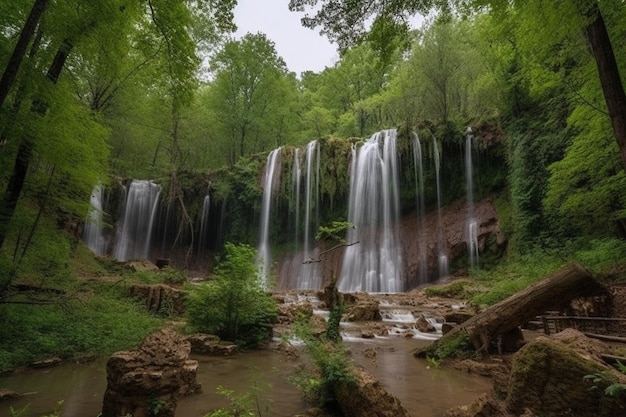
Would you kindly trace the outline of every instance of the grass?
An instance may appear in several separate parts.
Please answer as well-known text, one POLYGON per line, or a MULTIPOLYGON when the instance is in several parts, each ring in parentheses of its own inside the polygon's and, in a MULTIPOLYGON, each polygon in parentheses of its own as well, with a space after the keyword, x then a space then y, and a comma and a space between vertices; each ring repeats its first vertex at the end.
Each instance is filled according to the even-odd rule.
MULTIPOLYGON (((494 304, 526 288, 532 284, 549 275, 570 262, 577 262, 590 271, 594 276, 605 275, 606 271, 617 269, 626 262, 626 242, 616 239, 564 241, 559 247, 545 248, 538 248, 528 254, 513 256, 490 269, 472 271, 478 285, 488 288, 486 292, 479 293, 471 296, 471 303, 482 306, 494 304)), ((625 279, 626 277, 612 275, 612 279, 625 279)))
POLYGON ((63 276, 42 274, 38 277, 30 269, 27 275, 18 275, 14 282, 27 283, 55 289, 55 293, 25 293, 12 296, 0 304, 0 372, 26 366, 35 361, 55 357, 66 359, 107 356, 116 351, 135 348, 147 334, 161 327, 162 321, 148 313, 143 303, 128 297, 128 284, 136 282, 162 282, 181 279, 178 272, 168 271, 162 273, 140 273, 121 269, 120 264, 109 260, 97 260, 80 244, 73 252, 63 276))
POLYGON ((106 356, 116 351, 134 348, 146 335, 160 326, 160 321, 148 315, 143 306, 132 300, 121 298, 115 293, 90 294, 86 300, 74 299, 66 300, 58 299, 51 305, 10 304, 0 305, 0 372, 27 365, 35 361, 57 356, 63 359, 71 359, 88 356, 106 356))

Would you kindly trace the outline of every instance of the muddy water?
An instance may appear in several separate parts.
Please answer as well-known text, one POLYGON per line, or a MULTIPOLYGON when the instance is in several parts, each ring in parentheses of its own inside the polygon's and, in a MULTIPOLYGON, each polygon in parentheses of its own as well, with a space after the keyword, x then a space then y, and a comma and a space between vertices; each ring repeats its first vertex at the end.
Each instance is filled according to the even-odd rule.
MULTIPOLYGON (((410 352, 420 341, 395 337, 390 339, 376 339, 366 342, 346 342, 353 353, 354 361, 364 366, 379 378, 385 387, 400 399, 414 417, 436 417, 455 405, 468 404, 482 393, 490 390, 490 381, 449 369, 438 368, 430 369, 425 361, 413 358, 410 352)), ((270 351, 254 351, 240 354, 230 358, 194 356, 199 362, 198 379, 203 387, 203 393, 180 399, 176 415, 186 417, 202 417, 214 408, 227 405, 227 399, 215 392, 219 385, 240 392, 246 392, 254 381, 261 384, 271 384, 271 389, 265 391, 271 395, 270 411, 263 415, 275 417, 290 417, 305 410, 306 406, 302 401, 300 392, 286 380, 293 374, 298 362, 287 358, 282 354, 270 351)), ((103 361, 84 365, 66 364, 46 370, 32 370, 17 374, 0 376, 0 387, 30 394, 22 398, 0 404, 0 417, 11 416, 9 406, 17 409, 29 404, 29 411, 22 417, 39 416, 54 409, 58 401, 63 400, 62 417, 96 417, 100 412, 103 393, 106 388, 106 373, 103 361)))

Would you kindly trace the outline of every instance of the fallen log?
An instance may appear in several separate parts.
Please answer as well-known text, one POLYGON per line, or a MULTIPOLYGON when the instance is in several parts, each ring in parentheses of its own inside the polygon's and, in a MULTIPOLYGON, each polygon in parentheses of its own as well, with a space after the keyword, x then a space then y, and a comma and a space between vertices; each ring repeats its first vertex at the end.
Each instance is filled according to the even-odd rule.
POLYGON ((590 296, 601 293, 604 289, 603 285, 596 281, 587 270, 577 263, 572 263, 530 286, 524 290, 488 308, 459 325, 431 344, 414 352, 415 356, 423 357, 427 356, 442 357, 441 352, 449 352, 463 340, 469 341, 474 350, 480 353, 487 353, 491 342, 497 341, 499 336, 504 335, 536 317, 547 310, 552 309, 575 298, 583 296, 590 296))

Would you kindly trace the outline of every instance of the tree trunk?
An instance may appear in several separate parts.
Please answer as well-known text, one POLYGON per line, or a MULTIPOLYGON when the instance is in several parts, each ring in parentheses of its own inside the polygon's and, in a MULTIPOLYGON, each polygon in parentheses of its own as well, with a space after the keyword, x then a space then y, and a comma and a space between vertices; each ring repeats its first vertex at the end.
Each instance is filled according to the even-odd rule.
MULTIPOLYGON (((6 189, 0 201, 0 247, 1 249, 8 233, 8 228, 14 214, 23 186, 30 162, 32 158, 32 153, 33 147, 32 138, 25 136, 20 142, 14 168, 6 189)), ((47 77, 54 85, 58 80, 60 73, 72 47, 72 43, 68 40, 65 40, 59 49, 47 73, 47 77)), ((47 109, 47 103, 35 100, 31 110, 44 115, 47 109)))
POLYGON ((612 46, 603 17, 600 11, 597 1, 579 1, 578 5, 580 13, 587 19, 587 24, 584 29, 591 51, 596 63, 602 88, 612 125, 613 132, 620 149, 623 167, 626 171, 626 95, 621 80, 618 67, 612 46))
POLYGON ((34 34, 39 21, 44 12, 50 0, 35 0, 31 10, 22 30, 0 81, 0 108, 1 108, 16 77, 31 39, 34 34))
POLYGON ((575 298, 583 296, 589 296, 602 291, 604 287, 592 277, 588 271, 578 264, 573 263, 534 284, 522 291, 492 306, 461 324, 455 327, 441 338, 430 345, 415 352, 415 356, 438 356, 436 352, 441 347, 457 342, 460 336, 466 335, 474 349, 480 353, 486 353, 491 342, 496 340, 498 336, 505 334, 528 322, 548 309, 555 308, 575 298))

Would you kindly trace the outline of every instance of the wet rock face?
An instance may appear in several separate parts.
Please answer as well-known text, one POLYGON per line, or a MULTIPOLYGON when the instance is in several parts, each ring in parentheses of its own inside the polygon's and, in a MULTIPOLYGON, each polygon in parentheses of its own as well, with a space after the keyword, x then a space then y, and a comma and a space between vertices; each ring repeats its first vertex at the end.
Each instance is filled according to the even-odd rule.
MULTIPOLYGON (((415 216, 406 216, 399 226, 401 242, 404 250, 403 256, 406 267, 407 287, 411 288, 424 283, 419 283, 420 259, 420 248, 421 242, 426 242, 426 269, 429 280, 437 277, 438 261, 437 245, 438 215, 436 210, 427 214, 423 222, 425 230, 420 231, 421 220, 415 216)), ((454 260, 467 255, 467 233, 466 228, 467 206, 464 200, 459 200, 441 209, 441 220, 447 254, 450 264, 454 260)), ((497 212, 494 204, 489 198, 474 203, 474 218, 477 224, 478 248, 480 253, 490 252, 503 253, 506 243, 506 239, 500 228, 497 212)))
POLYGON ((172 330, 162 330, 148 336, 137 350, 116 352, 107 361, 107 387, 103 401, 102 417, 115 417, 129 415, 136 417, 173 417, 179 396, 190 394, 201 389, 196 380, 197 361, 188 359, 191 349, 189 342, 172 330))
MULTIPOLYGON (((438 221, 439 216, 436 209, 427 214, 423 220, 418 218, 416 213, 406 215, 397 226, 399 233, 398 237, 402 250, 404 287, 408 290, 426 283, 421 281, 420 271, 425 270, 429 283, 438 277, 438 221), (420 265, 422 250, 425 254, 426 265, 420 265), (419 245, 425 245, 424 249, 419 245)), ((455 260, 468 255, 466 221, 468 208, 464 200, 458 200, 447 206, 443 207, 440 214, 444 241, 449 264, 455 260)), ((500 229, 498 214, 492 200, 485 199, 474 203, 473 217, 477 225, 478 249, 480 254, 491 253, 498 255, 503 254, 506 247, 506 238, 500 229)), ((320 270, 322 277, 322 286, 327 285, 341 275, 341 271, 345 247, 339 247, 331 251, 326 245, 322 245, 318 248, 320 255, 320 270)), ((281 260, 280 272, 280 282, 283 287, 289 287, 290 278, 293 273, 286 265, 291 261, 291 257, 281 260)))

